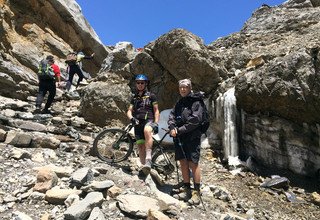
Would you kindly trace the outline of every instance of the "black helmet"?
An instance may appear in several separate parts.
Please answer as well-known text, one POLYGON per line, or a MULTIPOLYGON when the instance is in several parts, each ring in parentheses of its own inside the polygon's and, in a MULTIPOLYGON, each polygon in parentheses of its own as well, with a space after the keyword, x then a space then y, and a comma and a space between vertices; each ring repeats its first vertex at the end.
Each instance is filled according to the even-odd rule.
POLYGON ((46 60, 53 62, 54 61, 54 57, 52 55, 48 55, 46 58, 46 60))

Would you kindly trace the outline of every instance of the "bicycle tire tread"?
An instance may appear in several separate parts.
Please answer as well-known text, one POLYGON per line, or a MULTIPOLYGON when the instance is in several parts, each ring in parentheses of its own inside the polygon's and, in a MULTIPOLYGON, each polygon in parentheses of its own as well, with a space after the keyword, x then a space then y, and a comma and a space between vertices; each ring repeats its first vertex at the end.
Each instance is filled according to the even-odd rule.
MULTIPOLYGON (((121 129, 115 128, 109 128, 111 129, 106 129, 102 131, 98 134, 94 140, 93 145, 93 151, 96 156, 100 159, 108 163, 118 163, 123 161, 127 159, 133 151, 133 140, 129 134, 125 131, 121 129), (109 133, 120 133, 122 138, 124 134, 127 141, 128 142, 119 142, 122 143, 126 143, 128 144, 128 148, 126 152, 121 157, 117 158, 108 158, 102 154, 99 150, 99 141, 105 137, 109 133)), ((113 155, 115 155, 113 147, 109 147, 108 145, 107 149, 110 153, 111 151, 113 155)), ((114 143, 115 142, 112 142, 112 146, 114 143)), ((116 142, 118 141, 117 139, 116 142)))

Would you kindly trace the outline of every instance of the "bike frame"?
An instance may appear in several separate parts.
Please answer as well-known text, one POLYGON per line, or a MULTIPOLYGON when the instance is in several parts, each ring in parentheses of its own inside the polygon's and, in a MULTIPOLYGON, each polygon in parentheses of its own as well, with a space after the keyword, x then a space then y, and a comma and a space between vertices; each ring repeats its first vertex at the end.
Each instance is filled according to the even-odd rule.
MULTIPOLYGON (((166 133, 164 135, 159 141, 157 140, 153 137, 153 152, 155 152, 155 153, 160 150, 161 154, 167 162, 167 166, 174 166, 171 162, 168 156, 163 150, 163 146, 161 144, 165 137, 169 134, 169 130, 165 129, 162 129, 166 131, 166 133)), ((155 165, 154 163, 153 166, 157 167, 156 163, 155 165)))
MULTIPOLYGON (((153 137, 152 136, 153 140, 153 147, 157 146, 155 147, 162 149, 161 145, 162 143, 162 142, 169 133, 170 131, 167 129, 162 128, 162 130, 166 131, 166 132, 163 136, 159 141, 153 137)), ((123 129, 126 133, 130 134, 130 130, 135 126, 131 123, 129 124, 123 129)), ((133 137, 132 138, 135 142, 135 137, 133 137)), ((122 138, 121 136, 120 140, 122 138)))
MULTIPOLYGON (((137 156, 137 144, 135 144, 136 141, 134 135, 129 131, 135 126, 131 123, 121 128, 107 128, 100 132, 95 139, 93 145, 93 149, 99 158, 104 161, 111 164, 122 162, 132 155, 137 156), (105 146, 103 140, 109 133, 112 138, 109 146, 105 146), (101 150, 106 149, 106 152, 102 151, 101 153, 99 150, 99 141, 101 141, 101 150), (126 148, 121 149, 122 143, 125 143, 126 148), (118 134, 121 136, 114 136, 114 140, 112 135, 118 134)), ((166 147, 162 146, 162 143, 169 133, 169 129, 165 129, 161 128, 166 132, 159 141, 153 137, 152 156, 152 167, 156 169, 160 173, 166 175, 170 175, 175 169, 172 152, 173 154, 174 152, 171 146, 166 147)))
MULTIPOLYGON (((168 163, 172 164, 168 157, 168 155, 163 151, 162 142, 165 138, 170 132, 170 130, 162 128, 162 130, 166 131, 166 132, 163 136, 159 141, 153 137, 153 143, 152 148, 153 152, 157 152, 159 150, 165 159, 168 163)), ((129 131, 135 126, 131 123, 124 128, 124 129, 126 132, 127 133, 131 132, 129 131)), ((135 140, 134 136, 133 139, 134 140, 135 140)), ((153 164, 154 166, 156 165, 154 164, 153 164)), ((133 152, 134 154, 134 151, 133 152)))

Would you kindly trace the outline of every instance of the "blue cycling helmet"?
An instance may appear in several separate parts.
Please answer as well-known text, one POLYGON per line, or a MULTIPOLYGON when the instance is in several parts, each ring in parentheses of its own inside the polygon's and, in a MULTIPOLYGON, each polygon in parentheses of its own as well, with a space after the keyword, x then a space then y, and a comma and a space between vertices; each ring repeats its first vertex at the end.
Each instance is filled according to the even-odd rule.
POLYGON ((148 81, 148 77, 146 75, 142 74, 138 74, 135 78, 136 81, 140 80, 143 81, 148 81))

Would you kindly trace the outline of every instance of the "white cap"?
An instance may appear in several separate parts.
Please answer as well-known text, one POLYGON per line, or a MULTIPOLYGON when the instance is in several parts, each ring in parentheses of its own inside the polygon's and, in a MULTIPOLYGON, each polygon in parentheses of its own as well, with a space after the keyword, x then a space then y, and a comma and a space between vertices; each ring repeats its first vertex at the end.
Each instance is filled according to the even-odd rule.
POLYGON ((191 89, 192 89, 191 80, 189 79, 183 79, 178 81, 179 85, 179 87, 184 86, 186 86, 190 88, 191 89))

